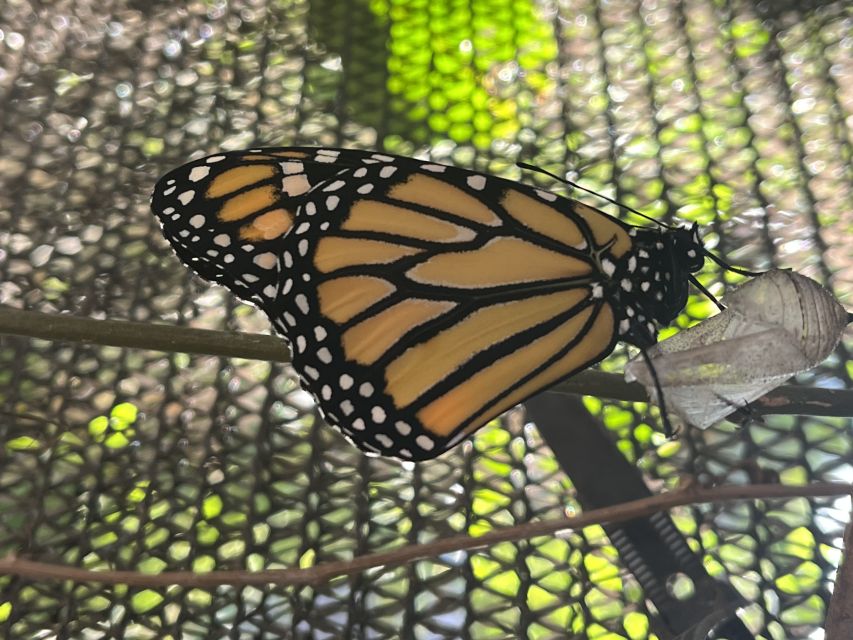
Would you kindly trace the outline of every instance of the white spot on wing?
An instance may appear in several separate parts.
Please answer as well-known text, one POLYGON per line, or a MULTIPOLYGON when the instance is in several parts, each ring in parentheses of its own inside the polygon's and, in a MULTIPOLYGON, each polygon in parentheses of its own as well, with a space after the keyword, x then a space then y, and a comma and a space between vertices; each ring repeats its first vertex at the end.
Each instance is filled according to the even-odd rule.
POLYGON ((189 223, 192 227, 197 229, 202 227, 205 222, 205 217, 200 214, 196 214, 189 219, 189 223))
POLYGON ((273 253, 267 252, 266 253, 260 254, 254 257, 253 262, 258 266, 263 269, 269 270, 276 266, 277 262, 276 256, 273 253))
POLYGON ((306 296, 303 294, 298 294, 295 298, 296 305, 303 314, 307 314, 309 310, 309 307, 306 296))
POLYGON ((195 195, 195 190, 187 190, 177 196, 178 200, 185 206, 190 203, 193 199, 195 195))
POLYGON ((473 189, 477 190, 481 190, 485 188, 486 184, 486 177, 482 175, 477 174, 468 176, 467 180, 467 184, 473 189))
POLYGON ((196 166, 190 171, 189 176, 189 180, 192 182, 197 182, 203 179, 209 175, 210 171, 210 167, 206 166, 196 166))
POLYGON ((419 435, 416 439, 416 444, 426 451, 431 451, 434 447, 435 443, 432 439, 425 435, 419 435))

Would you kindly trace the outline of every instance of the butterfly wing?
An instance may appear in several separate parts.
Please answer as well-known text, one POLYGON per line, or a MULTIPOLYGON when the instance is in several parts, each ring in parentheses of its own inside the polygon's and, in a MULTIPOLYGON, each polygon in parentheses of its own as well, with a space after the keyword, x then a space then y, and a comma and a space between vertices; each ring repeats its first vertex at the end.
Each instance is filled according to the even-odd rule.
POLYGON ((285 237, 292 227, 298 208, 311 186, 340 172, 335 153, 295 148, 227 152, 213 155, 179 167, 161 178, 154 189, 151 205, 165 236, 180 259, 200 276, 229 288, 241 299, 262 305, 262 292, 276 289, 281 276, 278 261, 285 237))
POLYGON ((632 245, 629 228, 593 208, 524 185, 447 166, 367 152, 289 148, 212 157, 180 169, 160 182, 153 204, 178 255, 202 276, 226 285, 242 297, 258 304, 293 345, 293 364, 317 398, 327 420, 366 451, 418 460, 434 457, 510 407, 609 354, 617 338, 617 315, 601 281, 625 268, 632 245), (228 238, 234 259, 229 262, 215 246, 228 238), (194 176, 199 177, 188 205, 178 206, 194 176))

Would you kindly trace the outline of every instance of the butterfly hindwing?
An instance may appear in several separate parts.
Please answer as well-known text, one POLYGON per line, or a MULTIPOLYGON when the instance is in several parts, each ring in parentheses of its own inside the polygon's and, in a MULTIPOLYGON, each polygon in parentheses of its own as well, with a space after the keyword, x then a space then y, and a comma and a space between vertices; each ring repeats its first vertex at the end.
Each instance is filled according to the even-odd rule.
MULTIPOLYGON (((311 190, 297 215, 305 226, 295 228, 282 255, 286 273, 276 308, 269 311, 293 346, 295 365, 318 398, 328 420, 367 450, 414 459, 434 457, 466 434, 537 391, 609 354, 615 340, 614 315, 607 302, 594 296, 596 266, 587 249, 600 241, 581 215, 573 220, 554 210, 546 193, 444 166, 390 159, 344 170, 311 190)), ((627 231, 615 224, 605 242, 627 231)))

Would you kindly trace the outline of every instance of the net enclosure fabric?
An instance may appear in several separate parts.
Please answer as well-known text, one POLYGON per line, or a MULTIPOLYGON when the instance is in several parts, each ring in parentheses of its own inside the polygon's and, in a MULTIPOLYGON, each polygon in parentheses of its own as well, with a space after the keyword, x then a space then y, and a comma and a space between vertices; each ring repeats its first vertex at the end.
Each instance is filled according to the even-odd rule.
MULTIPOLYGON (((270 330, 257 311, 190 276, 172 255, 149 212, 147 198, 157 177, 181 163, 217 151, 264 145, 316 145, 382 149, 519 179, 518 159, 559 172, 575 168, 586 184, 661 218, 700 222, 708 246, 738 265, 791 267, 827 285, 844 302, 852 288, 850 167, 853 108, 852 10, 847 2, 564 0, 557 1, 251 0, 175 3, 122 0, 0 3, 0 303, 46 312, 255 332, 270 330)), ((519 408, 439 460, 416 466, 365 458, 323 425, 289 367, 254 361, 102 347, 2 336, 0 345, 0 553, 101 570, 164 571, 307 566, 452 535, 561 515, 575 508, 571 483, 519 408)), ((0 636, 116 638, 394 638, 593 637, 648 638, 654 615, 599 528, 449 555, 308 588, 145 589, 0 577, 0 636)), ((742 615, 762 638, 808 638, 822 626, 849 506, 847 500, 794 500, 676 509, 674 519, 712 574, 733 582, 749 603, 742 615)), ((757 474, 773 474, 786 483, 851 479, 850 420, 777 416, 737 431, 722 424, 668 444, 654 434, 644 406, 587 400, 613 440, 658 491, 688 472, 703 482, 748 482, 757 474)), ((803 382, 849 388, 848 340, 803 382)), ((677 324, 684 327, 710 313, 709 302, 695 296, 677 324)), ((707 284, 736 282, 709 266, 700 278, 707 284)), ((618 372, 627 358, 619 351, 604 366, 618 372)), ((527 175, 525 180, 555 189, 544 177, 527 175)))

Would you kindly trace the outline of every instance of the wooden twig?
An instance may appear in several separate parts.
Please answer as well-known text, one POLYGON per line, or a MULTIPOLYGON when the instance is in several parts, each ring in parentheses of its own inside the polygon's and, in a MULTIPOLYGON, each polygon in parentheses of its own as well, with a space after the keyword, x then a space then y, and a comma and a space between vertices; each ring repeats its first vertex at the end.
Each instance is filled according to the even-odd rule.
MULTIPOLYGON (((51 340, 121 347, 263 360, 282 363, 290 363, 290 352, 284 340, 271 335, 218 331, 140 322, 92 319, 65 314, 57 315, 22 310, 0 305, 0 333, 51 340)), ((758 414, 796 414, 853 417, 853 391, 790 386, 782 386, 750 405, 758 414)), ((620 375, 588 370, 580 373, 552 388, 560 392, 589 395, 614 400, 648 402, 648 397, 644 388, 639 383, 627 383, 620 375)))
POLYGON ((353 575, 372 568, 397 566, 462 550, 476 550, 502 542, 525 540, 569 529, 577 529, 593 524, 615 523, 643 517, 681 505, 747 500, 850 495, 853 485, 842 483, 815 483, 801 486, 769 484, 704 488, 693 486, 684 489, 588 512, 575 517, 534 522, 495 530, 480 536, 458 535, 425 544, 409 545, 390 551, 363 555, 350 560, 325 563, 311 567, 268 570, 255 572, 240 570, 224 570, 201 574, 185 571, 146 574, 134 571, 90 570, 82 568, 36 561, 10 556, 0 559, 0 574, 14 574, 30 580, 68 580, 79 583, 121 584, 152 588, 176 585, 191 588, 213 588, 221 586, 274 585, 282 586, 303 585, 322 585, 336 577, 353 575))
POLYGON ((0 333, 52 340, 121 347, 263 360, 286 363, 291 359, 290 352, 284 340, 271 335, 219 331, 167 325, 119 320, 101 320, 64 314, 57 315, 17 309, 0 304, 0 333))

